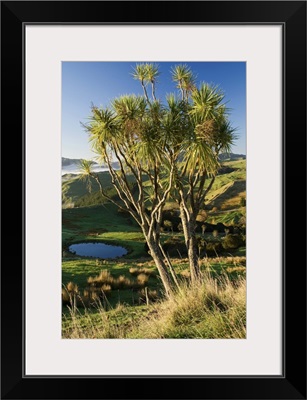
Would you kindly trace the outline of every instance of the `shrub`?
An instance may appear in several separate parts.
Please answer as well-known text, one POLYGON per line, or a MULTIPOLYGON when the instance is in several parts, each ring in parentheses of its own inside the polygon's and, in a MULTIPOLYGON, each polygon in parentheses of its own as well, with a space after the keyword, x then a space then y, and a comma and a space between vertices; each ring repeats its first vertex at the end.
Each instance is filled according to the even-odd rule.
POLYGON ((172 230, 177 232, 178 230, 178 225, 179 225, 181 221, 177 211, 175 210, 164 210, 162 216, 162 225, 164 228, 169 230, 171 228, 172 230), (165 224, 166 220, 168 222, 165 224))
POLYGON ((200 210, 199 214, 197 216, 196 221, 203 223, 205 222, 208 216, 207 212, 204 210, 200 210))
POLYGON ((216 237, 214 238, 218 237, 219 233, 217 229, 215 229, 215 231, 214 229, 212 233, 213 237, 216 237))
POLYGON ((246 224, 246 216, 242 216, 239 221, 240 225, 241 225, 245 226, 246 224))
POLYGON ((205 224, 202 224, 201 226, 202 234, 203 236, 205 232, 207 227, 205 224))
POLYGON ((197 243, 198 253, 200 257, 206 256, 205 255, 205 251, 207 242, 202 238, 197 238, 197 243))
POLYGON ((240 201, 240 205, 245 207, 246 205, 246 198, 245 197, 241 197, 240 201))
POLYGON ((186 256, 187 254, 187 249, 185 244, 184 241, 177 237, 173 237, 166 240, 163 246, 164 251, 170 255, 171 256, 175 257, 182 256, 186 256))
POLYGON ((222 242, 208 242, 206 246, 206 255, 210 257, 219 255, 223 250, 223 247, 221 243, 222 242))
POLYGON ((173 226, 172 222, 168 220, 164 220, 163 224, 164 228, 168 231, 173 231, 173 226))
POLYGON ((225 250, 232 249, 236 249, 243 245, 244 243, 242 236, 238 234, 228 234, 223 240, 222 245, 225 250))
POLYGON ((225 229, 225 225, 222 223, 220 222, 216 224, 216 229, 217 229, 219 233, 223 233, 225 229))

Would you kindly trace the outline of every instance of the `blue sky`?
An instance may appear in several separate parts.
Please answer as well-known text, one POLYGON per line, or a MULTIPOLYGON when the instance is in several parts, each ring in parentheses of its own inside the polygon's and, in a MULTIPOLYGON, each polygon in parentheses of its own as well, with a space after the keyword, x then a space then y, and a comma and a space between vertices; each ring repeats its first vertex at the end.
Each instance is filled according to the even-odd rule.
MULTIPOLYGON (((62 62, 62 156, 69 158, 79 158, 92 159, 95 155, 91 150, 87 134, 81 124, 87 121, 92 103, 97 106, 107 106, 114 98, 124 94, 143 94, 140 83, 132 78, 131 74, 136 63, 141 63, 142 59, 135 62, 62 62)), ((205 82, 217 85, 224 91, 227 105, 231 110, 230 119, 233 126, 237 128, 238 139, 232 149, 234 153, 246 154, 246 64, 242 62, 186 62, 182 62, 188 65, 197 76, 197 82, 205 82)), ((164 100, 165 94, 178 91, 171 77, 171 68, 180 62, 158 62, 160 74, 156 90, 156 96, 164 100)))

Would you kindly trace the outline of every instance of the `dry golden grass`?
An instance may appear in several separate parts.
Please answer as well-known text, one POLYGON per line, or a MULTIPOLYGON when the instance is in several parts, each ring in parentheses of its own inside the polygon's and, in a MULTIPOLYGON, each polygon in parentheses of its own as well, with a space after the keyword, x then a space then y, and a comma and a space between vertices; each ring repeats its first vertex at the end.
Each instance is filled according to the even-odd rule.
POLYGON ((78 293, 78 285, 73 282, 69 282, 66 287, 67 291, 70 293, 78 293))
POLYGON ((105 293, 111 292, 112 288, 111 286, 107 284, 103 284, 101 288, 101 290, 105 293))
POLYGON ((152 269, 144 267, 143 268, 137 267, 130 267, 129 270, 130 274, 134 276, 136 276, 140 274, 153 275, 157 274, 156 273, 156 271, 152 269))
POLYGON ((109 287, 114 290, 123 289, 137 289, 144 286, 148 282, 149 276, 153 271, 145 268, 129 268, 133 270, 133 275, 136 275, 136 280, 130 279, 124 275, 121 275, 117 278, 112 276, 109 270, 102 270, 98 276, 90 277, 86 280, 90 287, 99 288, 103 290, 104 284, 106 288, 109 287))
POLYGON ((131 275, 135 275, 139 273, 140 268, 135 267, 131 267, 130 266, 129 271, 131 275))
POLYGON ((191 276, 190 270, 189 269, 185 269, 181 271, 180 270, 179 275, 182 276, 184 278, 189 279, 191 276))
POLYGON ((204 222, 206 221, 208 217, 208 213, 204 210, 200 210, 198 215, 197 216, 196 221, 200 222, 204 222))
POLYGON ((227 273, 233 273, 246 274, 246 269, 247 268, 238 266, 236 267, 229 267, 226 269, 227 273))
MULTIPOLYGON (((225 257, 215 257, 214 259, 214 263, 225 264, 233 264, 234 266, 241 265, 246 265, 246 257, 244 256, 227 256, 225 257)), ((210 261, 206 259, 206 258, 201 261, 205 264, 209 262, 210 261)))
POLYGON ((62 290, 62 303, 65 304, 69 304, 71 299, 71 298, 67 289, 63 287, 62 290))
POLYGON ((118 278, 114 279, 111 285, 113 289, 129 289, 134 287, 135 283, 124 275, 120 275, 118 278))
POLYGON ((87 281, 88 283, 93 284, 93 283, 100 284, 106 283, 106 284, 110 283, 114 279, 111 275, 110 271, 108 270, 102 270, 99 275, 98 275, 94 277, 89 277, 87 281))
POLYGON ((147 285, 148 279, 149 281, 149 277, 148 275, 144 273, 141 273, 137 275, 136 279, 139 285, 144 286, 146 283, 147 285))
MULTIPOLYGON (((192 286, 188 283, 183 283, 178 291, 169 300, 161 300, 146 307, 146 314, 138 313, 138 307, 132 307, 121 305, 107 313, 101 305, 94 314, 86 308, 82 315, 72 307, 70 318, 65 320, 65 329, 63 329, 63 337, 70 338, 205 338, 246 338, 246 281, 243 276, 231 282, 227 276, 216 279, 206 273, 202 281, 192 286), (135 316, 127 320, 124 315, 133 315, 135 316)), ((147 291, 147 298, 151 302, 155 301, 158 294, 153 291, 147 291)), ((140 292, 142 301, 146 304, 146 293, 144 289, 140 292)))
POLYGON ((188 284, 182 286, 180 292, 167 301, 157 304, 156 312, 152 318, 144 321, 133 333, 136 337, 159 338, 246 338, 246 309, 245 305, 246 299, 246 287, 244 279, 238 280, 236 285, 232 284, 226 277, 221 280, 216 280, 206 275, 204 281, 192 287, 188 284))

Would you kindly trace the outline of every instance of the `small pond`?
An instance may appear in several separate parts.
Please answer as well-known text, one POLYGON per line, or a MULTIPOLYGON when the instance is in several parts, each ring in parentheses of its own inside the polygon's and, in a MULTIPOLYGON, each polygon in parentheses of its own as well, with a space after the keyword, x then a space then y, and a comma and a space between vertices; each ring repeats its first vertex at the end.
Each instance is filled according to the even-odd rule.
POLYGON ((82 256, 102 258, 103 259, 120 257, 125 255, 128 253, 126 249, 122 247, 118 246, 110 245, 102 243, 80 243, 76 244, 69 245, 69 251, 77 255, 82 256))

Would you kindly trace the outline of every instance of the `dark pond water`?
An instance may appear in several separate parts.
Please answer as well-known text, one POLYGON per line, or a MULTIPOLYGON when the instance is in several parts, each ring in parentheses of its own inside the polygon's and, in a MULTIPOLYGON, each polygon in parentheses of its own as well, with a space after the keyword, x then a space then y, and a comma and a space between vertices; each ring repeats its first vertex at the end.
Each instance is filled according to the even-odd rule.
POLYGON ((125 248, 118 246, 109 245, 102 243, 80 243, 69 246, 69 251, 75 253, 76 255, 83 256, 102 258, 104 259, 120 257, 127 254, 127 250, 125 248))

